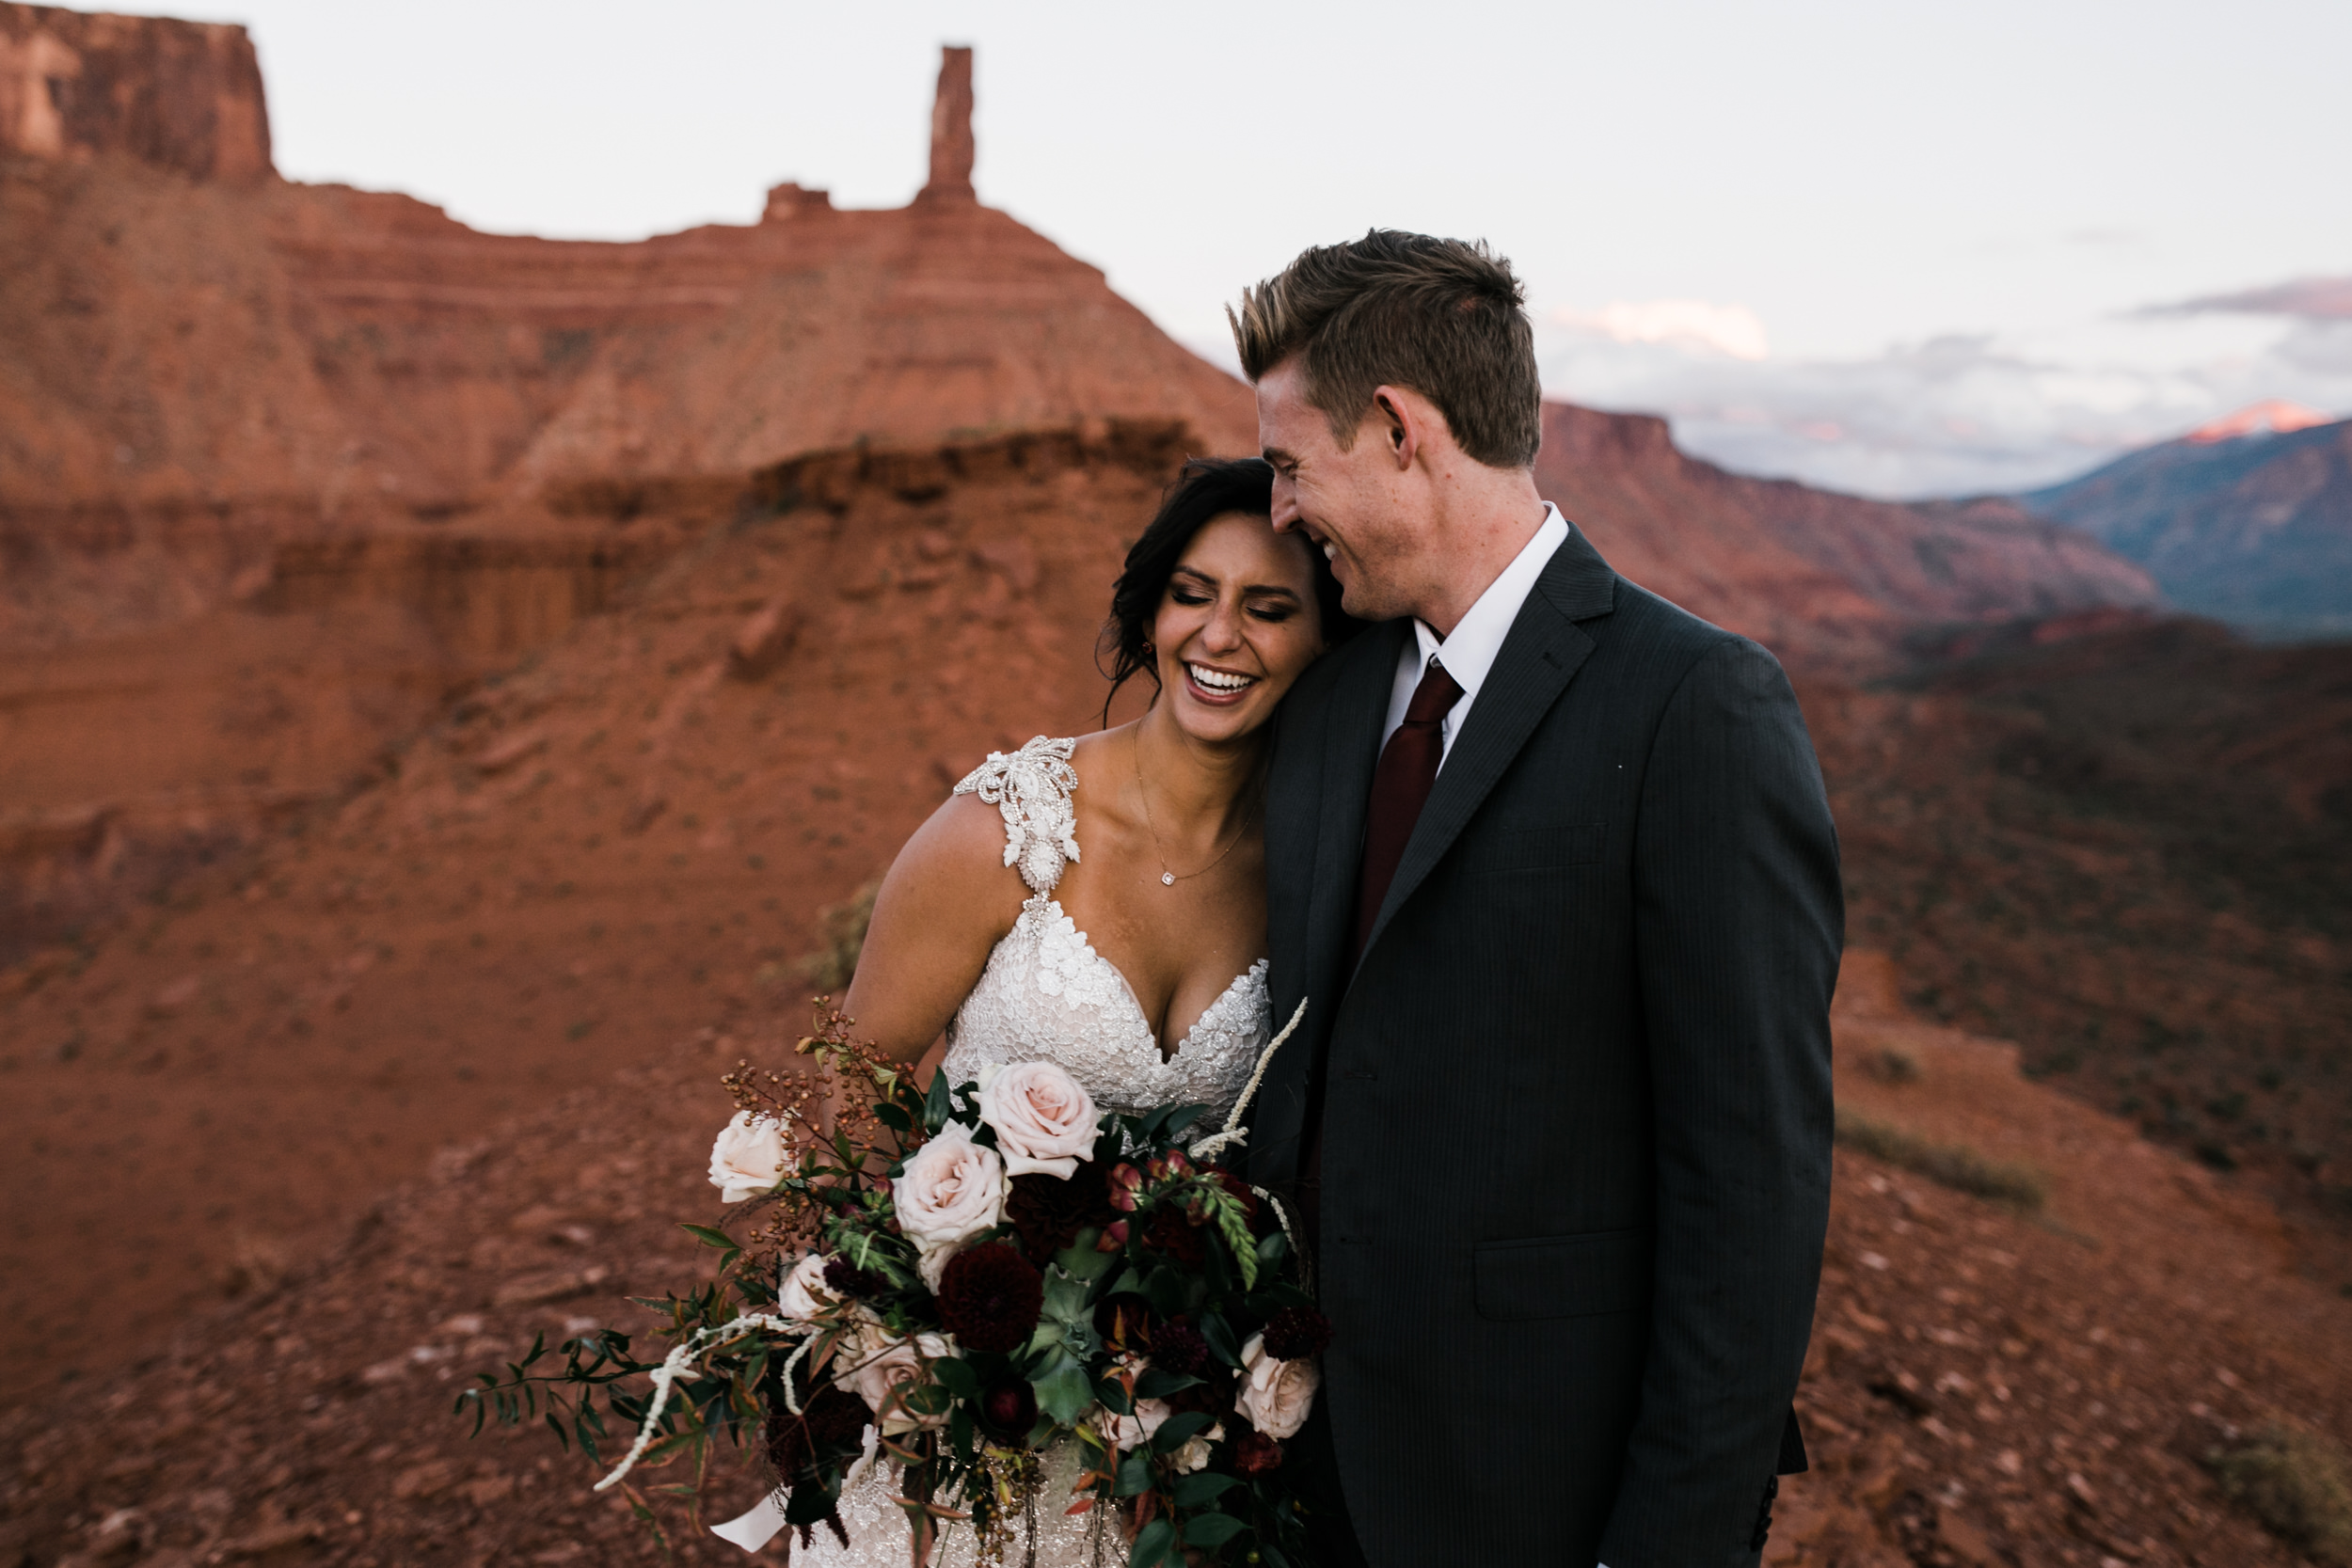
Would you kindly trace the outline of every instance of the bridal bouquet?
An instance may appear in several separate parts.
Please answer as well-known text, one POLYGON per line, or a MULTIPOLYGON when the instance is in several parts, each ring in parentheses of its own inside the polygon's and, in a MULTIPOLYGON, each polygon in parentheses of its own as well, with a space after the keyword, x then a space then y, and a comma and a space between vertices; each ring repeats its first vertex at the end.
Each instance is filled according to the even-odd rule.
POLYGON ((784 1528, 850 1539, 837 1509, 844 1491, 881 1470, 924 1556, 941 1529, 969 1522, 986 1560, 998 1560, 1024 1519, 1033 1542, 1041 1509, 1085 1514, 1129 1536, 1133 1568, 1186 1562, 1306 1564, 1305 1525, 1283 1477, 1284 1446, 1308 1418, 1330 1329, 1306 1291, 1282 1276, 1294 1254, 1278 1206, 1215 1162, 1239 1123, 1186 1145, 1202 1107, 1168 1105, 1141 1115, 1099 1114, 1087 1090, 1054 1063, 1019 1062, 957 1085, 937 1074, 926 1092, 828 1010, 798 1049, 818 1064, 815 1079, 739 1069, 724 1080, 739 1109, 712 1149, 710 1178, 753 1229, 740 1241, 727 1227, 686 1227, 721 1254, 714 1276, 686 1295, 649 1300, 672 1346, 658 1363, 633 1357, 626 1337, 610 1332, 565 1342, 561 1370, 533 1371, 545 1347, 460 1396, 460 1408, 513 1424, 537 1414, 599 1461, 608 1434, 598 1400, 637 1434, 599 1489, 619 1485, 649 1524, 655 1515, 630 1474, 691 1457, 694 1479, 661 1490, 695 1497, 717 1439, 750 1449, 772 1486, 766 1502, 719 1532, 754 1550, 784 1528), (1075 1443, 1075 1486, 1048 1497, 1041 1456, 1057 1443, 1075 1443))

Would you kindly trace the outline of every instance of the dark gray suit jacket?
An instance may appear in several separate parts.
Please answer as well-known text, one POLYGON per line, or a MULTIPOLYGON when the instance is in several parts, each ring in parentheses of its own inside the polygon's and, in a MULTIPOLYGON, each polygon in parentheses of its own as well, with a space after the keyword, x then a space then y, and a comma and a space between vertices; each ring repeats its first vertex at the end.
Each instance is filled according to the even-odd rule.
POLYGON ((1833 1119, 1828 1015, 1844 918, 1836 846, 1819 768, 1792 689, 1770 654, 1623 580, 1573 529, 1531 592, 1438 775, 1355 974, 1344 972, 1370 785, 1406 621, 1375 627, 1311 668, 1277 717, 1266 816, 1274 1016, 1312 999, 1304 1023, 1269 1069, 1248 1147, 1252 1178, 1279 1191, 1297 1176, 1314 1071, 1327 1085, 1318 1291, 1335 1328, 1324 1389, 1350 1515, 1374 1568, 1445 1568, 1472 1563, 1713 1568, 1749 1561, 1809 1334, 1827 1214, 1833 1119))

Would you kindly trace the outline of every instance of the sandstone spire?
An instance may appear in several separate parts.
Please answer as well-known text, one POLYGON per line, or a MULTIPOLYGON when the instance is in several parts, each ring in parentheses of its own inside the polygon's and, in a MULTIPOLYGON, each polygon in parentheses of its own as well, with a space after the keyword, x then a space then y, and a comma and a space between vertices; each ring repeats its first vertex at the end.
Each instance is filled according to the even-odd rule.
POLYGON ((967 46, 944 46, 933 113, 929 179, 917 200, 934 203, 976 200, 971 178, 977 151, 971 123, 974 102, 972 80, 973 50, 967 46))

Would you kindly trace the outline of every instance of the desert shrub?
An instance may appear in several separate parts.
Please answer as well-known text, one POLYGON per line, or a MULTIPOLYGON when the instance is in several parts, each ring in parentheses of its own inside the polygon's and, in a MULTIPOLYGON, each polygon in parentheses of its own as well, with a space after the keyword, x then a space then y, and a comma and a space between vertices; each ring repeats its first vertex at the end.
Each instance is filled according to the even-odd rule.
POLYGON ((1904 1129, 1841 1106, 1836 1110, 1836 1137, 1840 1145, 1917 1174, 1950 1188, 2028 1212, 2040 1210, 2047 1198, 2047 1180, 2041 1170, 2026 1164, 1993 1160, 1966 1146, 1938 1144, 1904 1129))
POLYGON ((1887 1046, 1871 1053, 1864 1060, 1865 1070, 1880 1081, 1890 1085, 1900 1085, 1917 1082, 1922 1076, 1922 1069, 1915 1055, 1900 1047, 1887 1046))
POLYGON ((845 993, 853 975, 870 921, 881 882, 878 878, 862 885, 845 902, 821 908, 817 914, 820 946, 798 959, 795 966, 799 974, 819 992, 838 997, 845 993))
POLYGON ((2235 1447, 2216 1449, 2206 1460, 2224 1494, 2256 1516, 2271 1531, 2331 1568, 2352 1565, 2352 1460, 2342 1445, 2321 1434, 2273 1424, 2235 1447))

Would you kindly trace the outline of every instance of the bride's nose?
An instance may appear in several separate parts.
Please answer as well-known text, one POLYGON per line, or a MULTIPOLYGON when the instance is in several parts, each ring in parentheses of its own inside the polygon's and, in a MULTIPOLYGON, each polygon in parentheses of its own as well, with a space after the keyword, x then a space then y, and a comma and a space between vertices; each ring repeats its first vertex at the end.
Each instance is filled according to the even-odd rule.
POLYGON ((1242 607, 1237 603, 1229 603, 1219 598, 1200 634, 1204 650, 1212 653, 1228 652, 1239 649, 1243 644, 1242 607))

